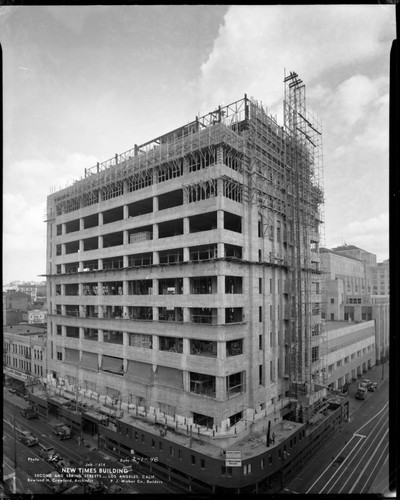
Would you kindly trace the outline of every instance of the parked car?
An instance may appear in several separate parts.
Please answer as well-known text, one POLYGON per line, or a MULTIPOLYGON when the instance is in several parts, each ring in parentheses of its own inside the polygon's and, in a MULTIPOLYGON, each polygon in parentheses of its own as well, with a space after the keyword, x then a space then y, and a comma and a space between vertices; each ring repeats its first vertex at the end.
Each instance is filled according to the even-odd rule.
POLYGON ((38 414, 31 408, 26 408, 20 411, 20 412, 22 416, 28 419, 31 419, 38 418, 38 414))
POLYGON ((371 382, 368 387, 368 391, 373 392, 376 390, 377 390, 378 385, 377 382, 371 382))
POLYGON ((47 461, 56 462, 60 461, 62 458, 61 456, 57 454, 53 446, 47 446, 40 444, 41 450, 40 448, 39 455, 47 461))
POLYGON ((71 437, 71 431, 70 427, 63 423, 59 423, 61 424, 56 424, 53 428, 53 434, 57 435, 60 440, 70 439, 71 437))
POLYGON ((19 440, 24 444, 30 447, 35 445, 38 444, 38 438, 33 435, 30 431, 22 431, 19 436, 19 440))
POLYGON ((366 387, 362 387, 358 386, 360 387, 358 388, 355 397, 357 399, 366 399, 367 395, 367 389, 366 387))
POLYGON ((369 379, 364 379, 363 378, 362 383, 368 386, 371 382, 369 379))
POLYGON ((17 389, 16 389, 12 387, 8 389, 10 393, 15 394, 17 393, 17 389))

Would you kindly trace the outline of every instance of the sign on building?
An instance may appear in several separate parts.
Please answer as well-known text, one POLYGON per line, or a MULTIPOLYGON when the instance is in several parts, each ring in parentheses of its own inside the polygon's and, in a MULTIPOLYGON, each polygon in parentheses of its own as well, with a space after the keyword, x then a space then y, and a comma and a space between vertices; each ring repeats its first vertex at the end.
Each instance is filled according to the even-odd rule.
POLYGON ((226 451, 226 458, 225 463, 226 467, 241 467, 242 463, 242 452, 240 451, 226 451))

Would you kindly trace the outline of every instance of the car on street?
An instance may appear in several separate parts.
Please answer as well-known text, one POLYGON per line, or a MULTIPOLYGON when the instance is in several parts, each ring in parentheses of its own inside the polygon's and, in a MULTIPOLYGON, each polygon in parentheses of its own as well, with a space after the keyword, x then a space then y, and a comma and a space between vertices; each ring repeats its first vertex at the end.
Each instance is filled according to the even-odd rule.
POLYGON ((365 387, 361 387, 359 386, 356 393, 355 398, 358 399, 362 399, 362 400, 366 399, 367 395, 367 388, 365 387))
POLYGON ((10 393, 15 394, 17 393, 17 390, 14 388, 12 387, 8 389, 10 393))
POLYGON ((19 440, 24 444, 29 447, 38 444, 38 438, 33 435, 30 431, 22 431, 19 436, 19 440))
POLYGON ((23 417, 27 419, 31 419, 38 418, 38 414, 31 408, 26 408, 20 411, 20 412, 23 417))
POLYGON ((371 382, 368 387, 368 391, 372 392, 376 391, 378 386, 377 382, 371 382))
POLYGON ((52 462, 57 462, 63 459, 61 456, 57 454, 53 446, 47 446, 40 444, 40 448, 39 455, 47 461, 52 462))

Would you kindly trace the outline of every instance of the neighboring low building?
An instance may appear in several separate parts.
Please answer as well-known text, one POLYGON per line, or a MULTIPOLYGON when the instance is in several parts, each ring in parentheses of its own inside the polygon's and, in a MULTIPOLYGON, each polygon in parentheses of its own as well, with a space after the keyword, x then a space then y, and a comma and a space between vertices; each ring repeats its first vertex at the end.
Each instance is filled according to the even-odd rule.
POLYGON ((327 383, 329 388, 334 389, 341 389, 345 383, 354 380, 361 376, 376 364, 376 351, 375 340, 376 336, 375 327, 375 321, 370 321, 353 324, 347 322, 329 321, 325 324, 326 340, 325 352, 327 371, 327 383))
POLYGON ((31 324, 43 324, 47 322, 47 311, 43 309, 35 309, 28 311, 28 323, 31 324))
POLYGON ((32 391, 32 387, 38 383, 40 379, 46 376, 46 352, 47 332, 46 328, 38 328, 27 325, 4 327, 3 340, 3 384, 15 386, 24 393, 28 389, 32 391))

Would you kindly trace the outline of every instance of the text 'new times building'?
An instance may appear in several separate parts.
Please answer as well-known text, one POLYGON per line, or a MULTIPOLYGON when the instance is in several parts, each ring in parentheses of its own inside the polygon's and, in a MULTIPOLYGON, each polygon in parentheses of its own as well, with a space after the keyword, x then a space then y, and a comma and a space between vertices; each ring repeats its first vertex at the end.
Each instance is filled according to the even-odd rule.
POLYGON ((321 326, 319 240, 323 202, 320 128, 305 110, 305 86, 294 72, 285 78, 285 124, 283 128, 253 99, 246 97, 205 115, 184 126, 85 171, 85 178, 47 197, 47 273, 49 321, 47 401, 59 394, 77 401, 68 418, 76 427, 89 425, 99 436, 99 444, 117 455, 158 456, 157 471, 186 485, 239 491, 273 489, 310 454, 311 433, 314 447, 326 438, 319 425, 321 407, 331 419, 330 433, 343 415, 343 401, 339 395, 326 395, 323 330, 321 326), (100 417, 104 405, 116 411, 106 423, 100 417), (249 446, 259 441, 265 444, 258 449, 249 446), (230 452, 238 452, 234 461, 229 463, 230 452))

